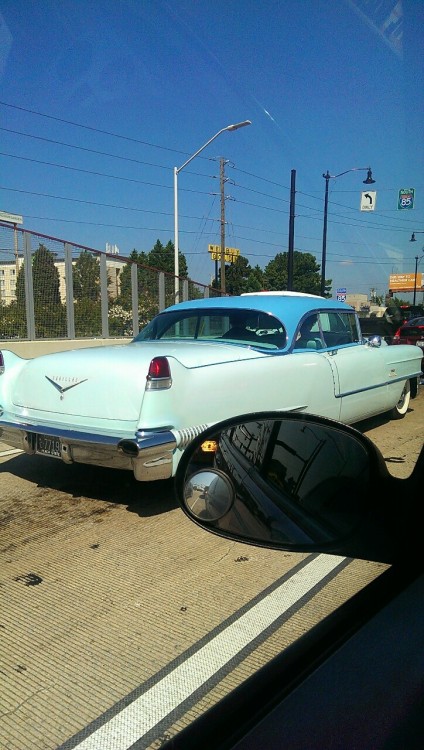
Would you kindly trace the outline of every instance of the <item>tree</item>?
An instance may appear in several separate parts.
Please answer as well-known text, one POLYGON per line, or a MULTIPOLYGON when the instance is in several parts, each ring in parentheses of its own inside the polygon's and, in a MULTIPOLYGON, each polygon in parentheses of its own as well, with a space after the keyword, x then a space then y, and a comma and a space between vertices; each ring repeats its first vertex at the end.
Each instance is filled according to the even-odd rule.
POLYGON ((116 303, 120 305, 125 309, 130 310, 132 305, 132 291, 131 270, 133 263, 137 264, 137 283, 139 297, 142 292, 144 286, 146 286, 146 269, 143 267, 147 265, 147 255, 144 251, 138 252, 134 248, 129 257, 131 262, 126 264, 121 273, 120 278, 120 293, 116 303))
POLYGON ((55 265, 54 260, 54 254, 43 245, 41 243, 33 255, 32 266, 34 304, 61 304, 60 293, 60 279, 58 270, 55 265))
POLYGON ((16 279, 15 293, 17 306, 20 308, 25 307, 25 272, 24 263, 22 263, 18 271, 16 279))
POLYGON ((79 301, 84 300, 98 301, 100 298, 100 267, 98 259, 91 253, 87 250, 83 250, 76 261, 73 270, 73 285, 74 299, 79 301))
POLYGON ((101 318, 101 307, 99 303, 94 300, 81 298, 75 305, 74 312, 75 333, 77 337, 100 336, 102 331, 101 318))
MULTIPOLYGON (((32 261, 33 292, 34 296, 34 303, 48 301, 54 303, 60 303, 60 282, 59 273, 54 263, 54 255, 44 246, 40 244, 39 248, 35 251, 32 261)), ((20 265, 16 279, 15 294, 18 306, 25 306, 25 262, 20 265)))
MULTIPOLYGON (((188 269, 186 259, 184 254, 179 250, 178 256, 179 270, 179 276, 184 278, 188 278, 188 269)), ((175 253, 175 246, 173 242, 169 241, 165 247, 165 252, 174 259, 175 253)), ((171 273, 174 274, 175 272, 175 264, 173 261, 171 273)))
MULTIPOLYGON (((226 292, 231 295, 239 295, 247 291, 259 291, 262 287, 262 281, 259 282, 256 270, 254 272, 246 258, 240 255, 235 262, 225 267, 225 282, 226 292)), ((214 288, 221 288, 221 269, 219 266, 218 273, 218 283, 214 280, 212 284, 214 288)))
MULTIPOLYGON (((170 274, 174 275, 175 269, 175 247, 173 242, 169 241, 166 246, 163 246, 159 239, 158 239, 152 249, 147 256, 147 264, 152 267, 170 274)), ((187 278, 188 274, 187 263, 184 255, 179 251, 179 277, 187 278)))
MULTIPOLYGON (((174 300, 173 280, 174 270, 174 245, 170 240, 165 247, 158 239, 150 252, 138 252, 134 249, 130 255, 130 260, 137 265, 137 271, 139 302, 139 313, 145 318, 147 310, 157 312, 158 291, 158 270, 169 274, 166 295, 166 305, 171 304, 174 300)), ((125 310, 130 310, 132 305, 131 263, 127 263, 120 276, 120 293, 116 303, 125 310)), ((184 255, 179 252, 179 275, 184 278, 188 277, 187 263, 184 255)))
POLYGON ((403 299, 396 296, 397 297, 390 298, 389 305, 391 304, 398 307, 406 306, 410 304, 408 301, 403 299))
MULTIPOLYGON (((293 289, 300 292, 312 294, 320 294, 320 266, 316 261, 315 256, 309 253, 294 251, 293 268, 293 289)), ((332 281, 325 279, 325 295, 327 296, 331 291, 331 285, 332 281)))
POLYGON ((16 300, 14 300, 7 306, 0 302, 0 338, 25 338, 27 335, 27 329, 25 311, 18 304, 16 300))
MULTIPOLYGON (((294 251, 293 258, 293 290, 300 292, 312 294, 320 294, 320 267, 317 263, 314 255, 297 251, 294 251)), ((270 291, 278 291, 287 289, 288 281, 288 252, 276 254, 274 259, 269 262, 264 270, 263 277, 264 288, 270 291)), ((331 288, 331 279, 326 282, 326 294, 330 292, 331 288)))
POLYGON ((54 262, 54 254, 41 244, 33 255, 32 264, 33 289, 35 316, 35 330, 37 338, 45 338, 66 336, 66 311, 61 302, 60 291, 60 276, 54 262))
MULTIPOLYGON (((61 302, 60 291, 60 279, 58 270, 55 265, 53 253, 40 243, 32 258, 32 272, 35 319, 35 332, 37 338, 57 337, 66 335, 66 311, 61 302)), ((16 320, 24 321, 25 295, 25 269, 23 263, 18 271, 15 290, 16 298, 16 320)), ((15 311, 11 306, 10 313, 15 311)))
POLYGON ((247 281, 246 292, 258 292, 264 289, 264 285, 263 270, 257 265, 252 269, 247 281))

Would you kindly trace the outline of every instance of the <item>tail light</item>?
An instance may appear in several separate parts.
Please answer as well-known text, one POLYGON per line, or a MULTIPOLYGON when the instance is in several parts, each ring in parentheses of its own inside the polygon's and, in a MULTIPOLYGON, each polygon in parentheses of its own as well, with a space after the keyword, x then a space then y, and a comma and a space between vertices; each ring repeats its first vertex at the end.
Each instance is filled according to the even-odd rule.
POLYGON ((171 388, 172 380, 169 362, 166 357, 159 356, 152 359, 150 363, 146 381, 146 390, 158 390, 171 388))
POLYGON ((395 333, 393 337, 394 340, 398 340, 400 337, 400 327, 395 333))
POLYGON ((4 363, 4 358, 2 353, 0 350, 0 375, 4 373, 5 368, 4 363))

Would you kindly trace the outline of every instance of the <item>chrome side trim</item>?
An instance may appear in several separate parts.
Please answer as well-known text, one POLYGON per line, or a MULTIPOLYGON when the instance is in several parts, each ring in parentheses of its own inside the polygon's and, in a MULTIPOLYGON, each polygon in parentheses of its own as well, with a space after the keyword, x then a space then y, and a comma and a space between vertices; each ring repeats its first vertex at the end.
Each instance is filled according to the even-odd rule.
POLYGON ((336 394, 335 398, 341 398, 359 393, 378 389, 397 382, 402 382, 416 378, 420 376, 420 372, 416 372, 411 375, 405 375, 401 376, 388 380, 382 382, 375 385, 370 386, 359 389, 348 391, 338 394, 336 394))

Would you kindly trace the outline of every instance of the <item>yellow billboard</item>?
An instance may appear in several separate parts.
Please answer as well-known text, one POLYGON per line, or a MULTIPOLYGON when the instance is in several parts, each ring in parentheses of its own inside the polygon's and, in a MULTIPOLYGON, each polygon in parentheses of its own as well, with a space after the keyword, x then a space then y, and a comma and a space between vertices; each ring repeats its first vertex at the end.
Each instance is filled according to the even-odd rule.
POLYGON ((389 290, 394 291, 412 292, 415 290, 420 291, 424 290, 422 286, 422 272, 416 274, 416 282, 414 273, 402 274, 391 274, 389 278, 389 290))
MULTIPOLYGON (((240 250, 236 248, 225 247, 225 251, 224 258, 226 263, 233 263, 237 258, 240 254, 240 250)), ((211 260, 221 260, 221 246, 217 245, 209 244, 208 247, 208 251, 211 255, 211 260)))

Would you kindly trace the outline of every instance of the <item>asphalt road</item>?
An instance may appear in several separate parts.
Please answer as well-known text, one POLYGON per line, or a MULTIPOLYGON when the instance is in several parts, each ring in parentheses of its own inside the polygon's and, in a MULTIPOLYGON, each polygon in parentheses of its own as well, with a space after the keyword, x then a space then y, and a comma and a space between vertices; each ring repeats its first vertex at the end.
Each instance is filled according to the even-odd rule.
MULTIPOLYGON (((0 579, 2 652, 0 656, 0 746, 6 750, 71 750, 126 750, 138 740, 137 748, 159 748, 164 740, 222 696, 384 569, 381 564, 324 556, 295 555, 237 544, 210 535, 190 523, 177 506, 171 482, 138 484, 129 473, 74 465, 12 452, 0 442, 0 579)), ((358 425, 380 449, 392 474, 402 477, 409 475, 424 441, 424 394, 423 389, 404 420, 390 421, 382 417, 358 425)))

